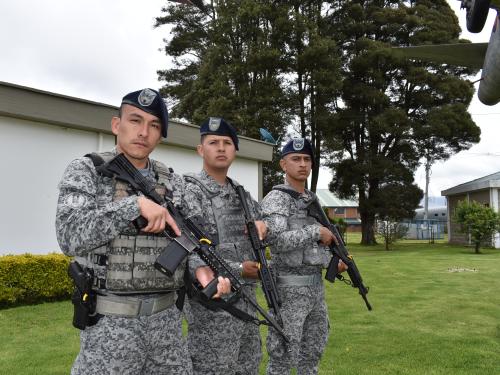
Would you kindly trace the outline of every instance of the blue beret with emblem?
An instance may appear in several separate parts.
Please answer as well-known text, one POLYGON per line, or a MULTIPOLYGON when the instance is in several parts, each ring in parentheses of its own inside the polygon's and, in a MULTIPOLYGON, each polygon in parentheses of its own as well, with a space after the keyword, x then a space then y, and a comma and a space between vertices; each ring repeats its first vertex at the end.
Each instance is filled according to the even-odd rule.
POLYGON ((168 120, 168 110, 166 104, 158 91, 148 88, 132 92, 124 96, 122 100, 122 105, 125 104, 131 105, 157 117, 158 117, 162 125, 161 133, 163 138, 167 138, 168 120))
POLYGON ((200 127, 200 135, 206 135, 210 134, 224 136, 229 136, 232 140, 235 146, 236 150, 239 150, 238 145, 239 142, 236 130, 232 125, 222 118, 218 117, 210 117, 202 123, 200 127))
POLYGON ((281 155, 282 159, 285 155, 293 153, 297 153, 310 155, 314 161, 314 153, 311 144, 308 139, 304 138, 294 138, 287 142, 286 145, 282 148, 281 155))

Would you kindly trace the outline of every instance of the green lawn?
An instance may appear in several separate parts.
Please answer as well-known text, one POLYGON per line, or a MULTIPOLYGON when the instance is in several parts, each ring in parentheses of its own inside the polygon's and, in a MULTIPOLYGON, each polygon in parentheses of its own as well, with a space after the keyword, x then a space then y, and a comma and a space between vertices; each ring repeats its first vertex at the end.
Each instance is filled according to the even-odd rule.
MULTIPOLYGON (((456 247, 442 243, 430 245, 426 243, 402 242, 395 245, 392 251, 384 251, 382 246, 362 247, 349 240, 349 245, 365 281, 370 288, 368 297, 374 309, 369 313, 355 289, 339 282, 327 285, 327 298, 330 312, 331 334, 321 365, 320 374, 481 374, 500 374, 500 302, 498 297, 500 288, 500 250, 482 249, 483 254, 475 255, 472 248, 456 247)), ((72 307, 68 301, 0 310, 0 374, 67 374, 78 349, 78 331, 71 326, 72 307)), ((266 357, 260 368, 265 368, 266 357)))

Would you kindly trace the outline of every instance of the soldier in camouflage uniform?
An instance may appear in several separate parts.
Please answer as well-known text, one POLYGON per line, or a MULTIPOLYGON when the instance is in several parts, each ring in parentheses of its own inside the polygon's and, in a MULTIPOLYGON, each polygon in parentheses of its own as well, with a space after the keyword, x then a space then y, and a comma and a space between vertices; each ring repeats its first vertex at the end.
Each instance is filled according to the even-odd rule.
MULTIPOLYGON (((288 142, 282 150, 280 165, 285 173, 285 184, 275 186, 261 202, 263 218, 269 227, 269 241, 272 245, 271 249, 273 270, 277 276, 277 286, 281 304, 281 314, 285 332, 291 340, 290 352, 286 352, 282 337, 270 327, 267 339, 267 349, 270 356, 266 374, 273 375, 289 374, 292 368, 296 367, 298 375, 317 374, 319 362, 328 338, 329 324, 322 277, 322 268, 328 266, 331 256, 326 246, 335 240, 334 235, 313 218, 307 215, 307 206, 316 199, 315 194, 304 187, 311 170, 313 158, 312 147, 307 139, 297 138, 288 142)), ((339 271, 346 270, 343 262, 339 267, 339 271)))
MULTIPOLYGON (((238 149, 238 140, 235 129, 223 119, 211 117, 200 126, 201 141, 197 151, 203 159, 203 170, 196 174, 188 174, 184 176, 186 183, 185 197, 186 203, 192 215, 204 218, 204 231, 210 235, 217 244, 217 252, 229 264, 236 275, 242 276, 249 285, 245 286, 246 292, 255 298, 255 280, 258 276, 258 270, 249 239, 245 232, 244 212, 235 189, 238 183, 228 178, 227 173, 238 149)), ((190 312, 188 319, 188 344, 195 374, 212 375, 229 374, 258 374, 259 365, 261 358, 261 342, 258 326, 250 322, 242 321, 221 308, 221 301, 216 301, 207 305, 194 296, 190 301, 190 312)), ((255 309, 240 298, 233 306, 255 317, 255 309)), ((260 214, 257 204, 247 192, 249 207, 254 208, 254 214, 260 214)), ((265 236, 266 227, 264 223, 257 221, 259 235, 265 236)), ((190 269, 194 270, 199 264, 195 258, 190 261, 190 269)))
MULTIPOLYGON (((148 157, 163 137, 167 135, 168 113, 164 102, 157 91, 145 89, 127 94, 123 99, 118 116, 111 118, 112 132, 116 135, 117 145, 112 152, 93 154, 72 161, 66 170, 60 183, 56 220, 57 237, 62 251, 76 260, 83 268, 93 274, 93 292, 95 296, 95 316, 80 335, 80 351, 71 370, 73 374, 191 374, 192 370, 185 340, 182 336, 181 312, 176 306, 176 291, 183 286, 184 262, 171 278, 155 270, 153 265, 156 258, 168 244, 166 237, 156 234, 163 231, 167 224, 179 236, 179 229, 165 208, 131 190, 130 185, 98 173, 95 167, 121 153, 147 178, 154 183, 159 194, 170 197, 177 206, 181 204, 184 184, 181 177, 173 173, 163 164, 148 157), (140 232, 132 223, 141 215, 148 223, 140 232)), ((218 293, 228 292, 230 287, 227 279, 220 279, 218 293)), ((200 267, 198 275, 206 279, 211 278, 206 267, 200 267)))

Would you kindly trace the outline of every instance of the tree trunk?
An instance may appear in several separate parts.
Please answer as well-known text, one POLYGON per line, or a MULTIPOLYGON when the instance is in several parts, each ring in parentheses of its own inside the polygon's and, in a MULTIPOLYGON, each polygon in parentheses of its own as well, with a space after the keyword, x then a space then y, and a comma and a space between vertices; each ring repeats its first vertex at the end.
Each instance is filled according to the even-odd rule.
POLYGON ((364 210, 360 209, 361 224, 362 230, 362 235, 361 244, 366 245, 374 245, 376 244, 374 228, 375 219, 374 214, 369 213, 364 210))
POLYGON ((478 254, 480 253, 480 241, 476 241, 475 244, 475 253, 478 254))
POLYGON ((319 175, 319 171, 317 166, 315 166, 312 168, 311 181, 311 185, 310 190, 315 193, 316 193, 318 177, 319 175))

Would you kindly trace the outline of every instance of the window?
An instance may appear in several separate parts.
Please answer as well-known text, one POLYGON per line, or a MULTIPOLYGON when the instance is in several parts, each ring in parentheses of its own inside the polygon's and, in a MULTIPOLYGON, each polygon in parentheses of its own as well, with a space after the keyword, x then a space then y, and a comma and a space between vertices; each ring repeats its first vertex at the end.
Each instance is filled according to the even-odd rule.
POLYGON ((345 214, 345 208, 341 207, 337 208, 334 209, 335 214, 345 214))

